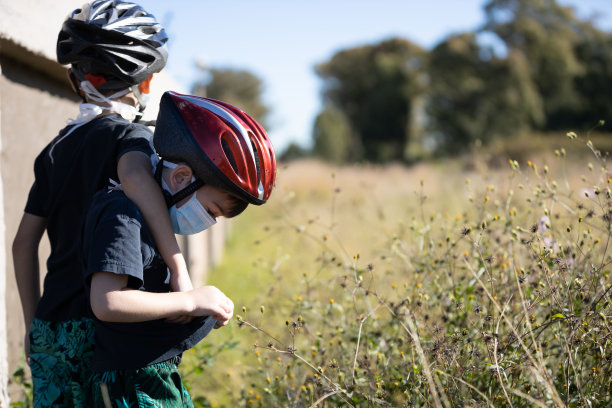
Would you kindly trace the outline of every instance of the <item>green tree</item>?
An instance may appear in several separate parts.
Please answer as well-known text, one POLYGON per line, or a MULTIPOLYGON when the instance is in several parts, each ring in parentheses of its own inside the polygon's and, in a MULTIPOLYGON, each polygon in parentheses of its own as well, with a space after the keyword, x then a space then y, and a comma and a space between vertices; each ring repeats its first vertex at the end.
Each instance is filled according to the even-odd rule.
MULTIPOLYGON (((582 128, 590 128, 601 120, 612 123, 612 105, 609 100, 612 93, 612 34, 601 31, 588 24, 583 30, 580 40, 576 47, 576 56, 585 68, 581 74, 576 77, 575 85, 580 95, 579 105, 580 107, 576 113, 578 125, 582 128)), ((606 129, 610 129, 609 123, 606 129)))
POLYGON ((497 34, 506 45, 510 53, 521 53, 529 63, 531 79, 535 85, 542 99, 545 119, 542 124, 545 129, 560 129, 576 123, 576 112, 580 111, 580 94, 576 86, 576 79, 584 74, 585 67, 577 57, 575 50, 583 34, 584 25, 576 18, 571 8, 560 6, 556 0, 492 0, 485 6, 486 16, 485 29, 497 34))
POLYGON ((328 161, 339 164, 346 162, 350 159, 355 158, 356 152, 352 143, 350 126, 344 114, 335 108, 326 108, 316 117, 313 129, 313 152, 316 156, 328 161))
POLYGON ((341 51, 334 55, 331 60, 316 67, 316 72, 324 81, 324 96, 327 103, 342 112, 348 120, 355 134, 354 147, 361 146, 360 156, 370 161, 382 162, 392 160, 403 160, 411 126, 413 102, 423 91, 423 70, 425 66, 426 53, 418 46, 405 39, 394 38, 375 45, 368 45, 341 51))
POLYGON ((515 134, 542 121, 541 100, 530 79, 528 63, 521 54, 511 52, 507 58, 497 58, 492 50, 483 48, 478 44, 475 34, 467 33, 450 37, 436 46, 430 53, 428 73, 430 81, 429 97, 426 110, 429 116, 429 129, 434 132, 439 151, 456 152, 466 149, 474 140, 488 141, 494 138, 515 134))
POLYGON ((253 73, 245 70, 214 68, 209 69, 199 66, 202 72, 202 79, 196 82, 192 88, 192 94, 202 96, 224 101, 241 108, 261 124, 264 128, 268 129, 267 119, 269 112, 269 108, 262 102, 263 86, 263 81, 253 73))
POLYGON ((279 156, 279 160, 282 162, 287 162, 300 159, 306 158, 311 156, 311 150, 307 148, 301 146, 295 142, 291 142, 282 152, 279 156))

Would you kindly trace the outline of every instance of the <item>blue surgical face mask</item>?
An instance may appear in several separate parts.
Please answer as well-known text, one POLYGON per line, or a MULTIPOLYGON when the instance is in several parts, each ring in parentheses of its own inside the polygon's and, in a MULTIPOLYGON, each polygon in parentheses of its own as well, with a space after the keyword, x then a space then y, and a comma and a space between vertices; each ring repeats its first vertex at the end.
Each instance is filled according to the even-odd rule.
MULTIPOLYGON (((198 233, 210 227, 216 223, 216 219, 202 206, 196 196, 197 191, 184 204, 179 207, 175 205, 169 208, 169 214, 173 230, 176 234, 185 235, 189 235, 198 233)), ((162 187, 169 192, 173 194, 165 182, 162 177, 162 187)), ((164 161, 164 164, 171 168, 173 163, 168 163, 164 161)))
POLYGON ((216 223, 215 218, 204 208, 196 197, 196 192, 189 199, 188 201, 178 208, 174 205, 169 210, 170 219, 175 233, 182 235, 189 235, 198 233, 210 227, 216 223))

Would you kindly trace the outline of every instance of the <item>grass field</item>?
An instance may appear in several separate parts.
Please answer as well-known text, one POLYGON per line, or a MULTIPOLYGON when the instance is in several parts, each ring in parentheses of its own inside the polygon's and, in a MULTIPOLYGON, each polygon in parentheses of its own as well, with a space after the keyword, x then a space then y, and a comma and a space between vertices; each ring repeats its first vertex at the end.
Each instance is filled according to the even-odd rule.
MULTIPOLYGON (((236 319, 185 355, 182 371, 199 406, 323 407, 484 406, 611 406, 612 374, 609 243, 612 213, 609 172, 605 165, 607 154, 587 145, 587 139, 559 136, 544 151, 513 146, 512 157, 493 148, 475 150, 467 157, 407 167, 396 165, 333 168, 315 161, 295 162, 279 167, 276 191, 267 205, 250 209, 234 221, 223 263, 210 273, 209 281, 234 299, 236 319)), ((598 142, 609 143, 609 137, 600 136, 598 142)))

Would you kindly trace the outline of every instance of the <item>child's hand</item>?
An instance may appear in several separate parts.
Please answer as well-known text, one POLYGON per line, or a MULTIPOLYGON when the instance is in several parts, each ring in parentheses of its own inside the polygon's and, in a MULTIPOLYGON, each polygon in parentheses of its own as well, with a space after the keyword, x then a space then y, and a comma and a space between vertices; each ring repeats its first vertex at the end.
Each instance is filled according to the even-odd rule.
POLYGON ((213 286, 204 286, 190 292, 194 303, 194 309, 191 315, 194 316, 210 316, 217 321, 215 328, 218 328, 227 325, 233 315, 234 304, 226 295, 217 288, 213 286))

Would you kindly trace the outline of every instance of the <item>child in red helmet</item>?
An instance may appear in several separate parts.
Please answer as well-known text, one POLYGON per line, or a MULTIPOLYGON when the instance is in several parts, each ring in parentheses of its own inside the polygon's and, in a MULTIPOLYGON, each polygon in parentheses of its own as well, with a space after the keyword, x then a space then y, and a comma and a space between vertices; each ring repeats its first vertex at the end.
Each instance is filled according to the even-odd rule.
MULTIPOLYGON (((147 226, 134 203, 121 190, 101 191, 95 195, 85 223, 83 245, 84 272, 92 311, 95 318, 95 348, 91 369, 94 373, 91 379, 93 406, 113 406, 117 400, 124 406, 192 407, 191 398, 181 383, 177 369, 182 353, 204 338, 212 329, 226 325, 233 314, 233 303, 218 288, 207 286, 184 292, 170 292, 166 267, 161 259, 147 226), (171 323, 166 319, 184 315, 195 316, 194 320, 186 324, 171 323)), ((156 164, 156 178, 165 193, 172 224, 176 233, 193 234, 209 227, 219 216, 232 217, 241 213, 249 204, 265 204, 273 188, 276 171, 274 151, 265 131, 244 112, 220 101, 168 92, 162 97, 153 143, 161 158, 156 164)))
POLYGON ((151 229, 162 254, 171 270, 173 290, 188 290, 192 288, 183 259, 177 244, 159 187, 151 175, 151 130, 135 121, 146 104, 146 95, 151 76, 163 68, 167 58, 165 31, 155 18, 136 4, 115 0, 96 0, 76 10, 65 20, 57 40, 57 55, 59 63, 71 65, 69 75, 76 91, 83 99, 78 117, 61 130, 37 157, 34 165, 35 181, 31 188, 22 219, 13 243, 14 267, 26 325, 25 347, 33 378, 34 406, 86 406, 81 389, 93 348, 93 322, 88 313, 88 304, 82 281, 82 261, 79 256, 83 221, 95 192, 108 185, 110 179, 121 182, 127 195, 135 201, 147 220, 152 221, 151 229), (52 250, 46 264, 47 268, 42 296, 40 292, 38 246, 46 230, 52 250))

